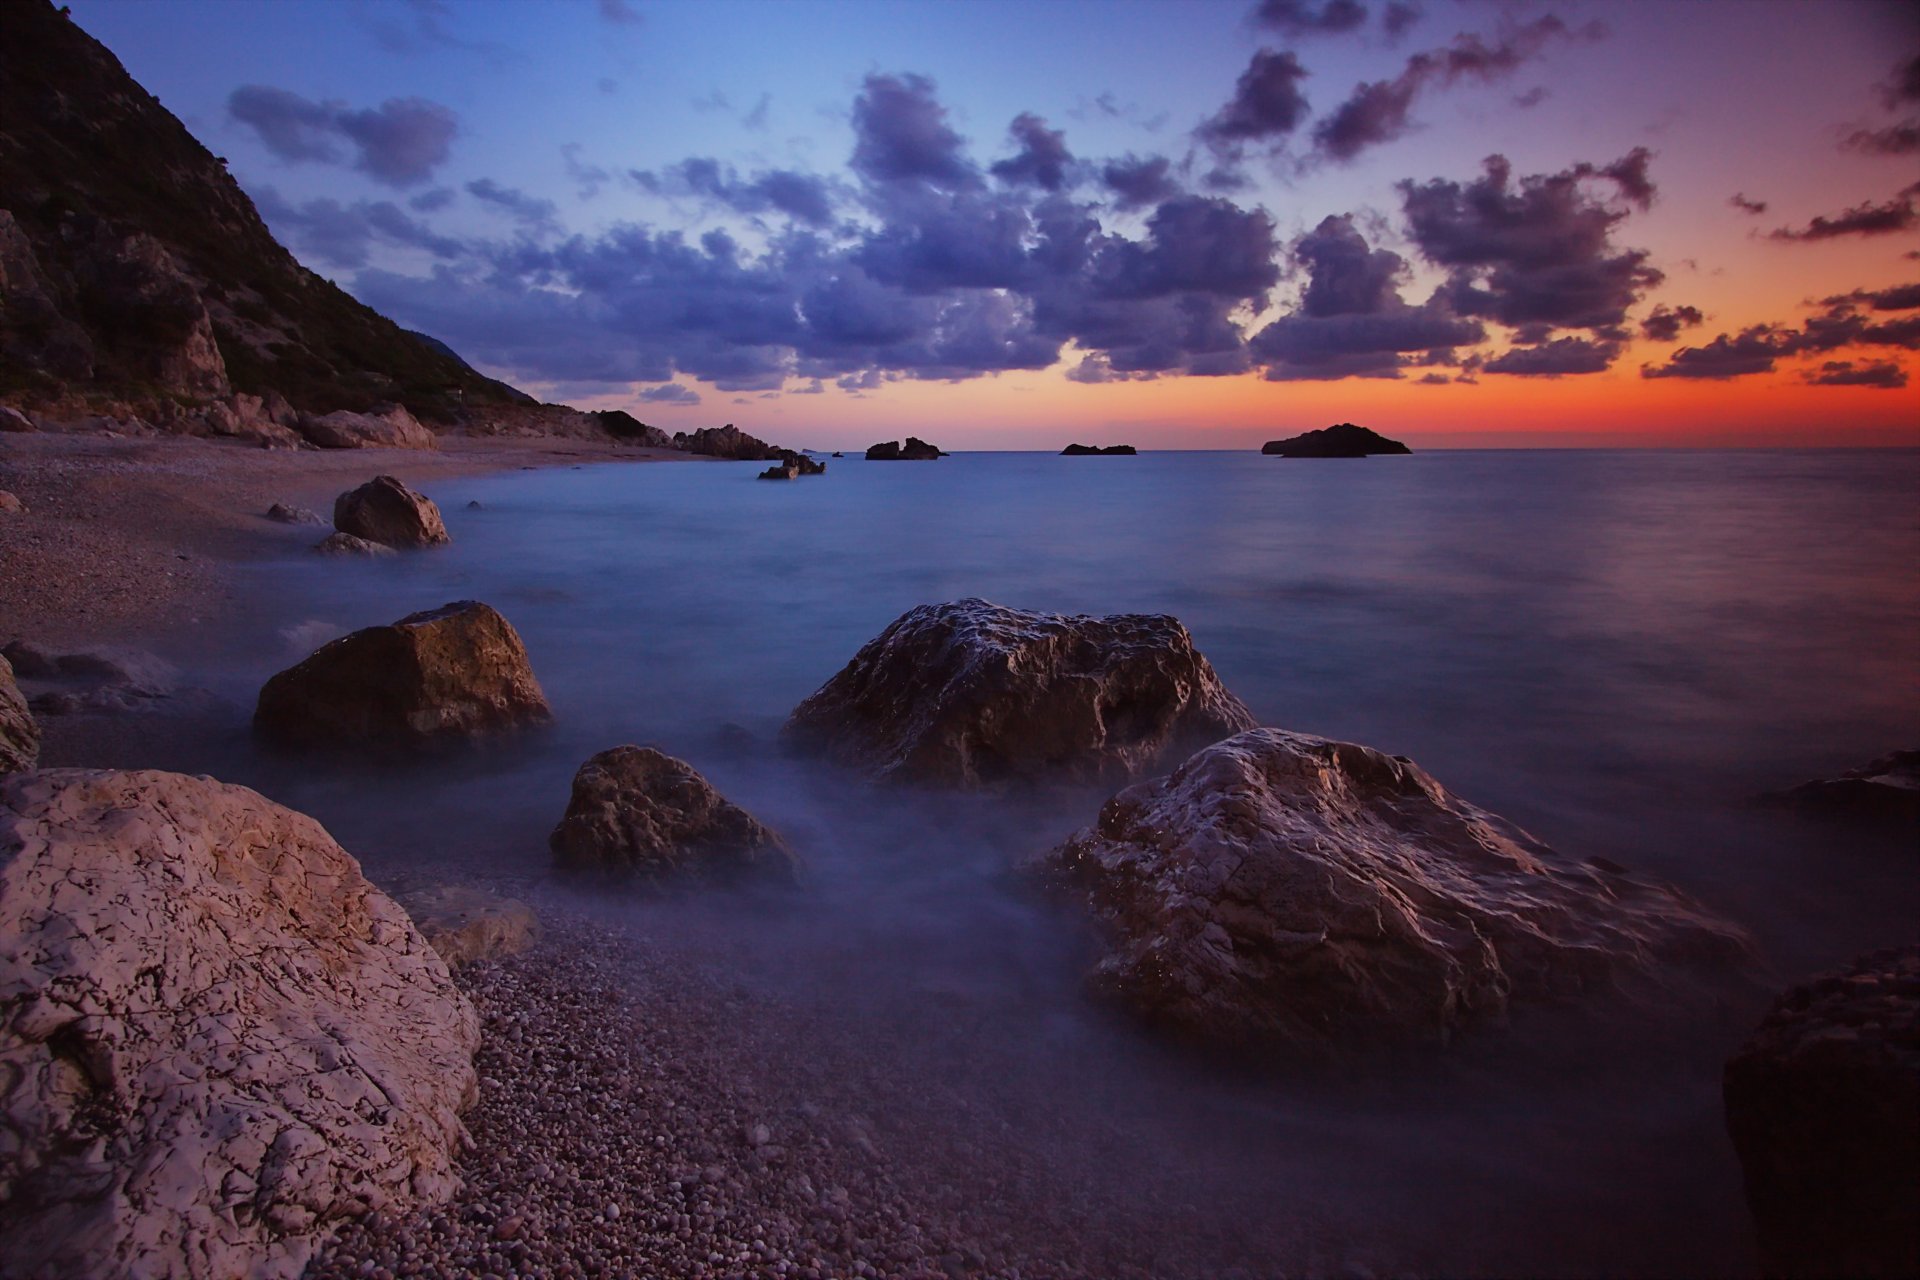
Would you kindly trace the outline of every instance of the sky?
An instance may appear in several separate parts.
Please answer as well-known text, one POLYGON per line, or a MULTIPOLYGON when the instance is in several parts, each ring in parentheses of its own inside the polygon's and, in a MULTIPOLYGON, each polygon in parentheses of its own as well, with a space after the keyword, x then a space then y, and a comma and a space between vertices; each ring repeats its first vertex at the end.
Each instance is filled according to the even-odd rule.
POLYGON ((626 411, 672 432, 727 422, 786 445, 844 449, 914 433, 951 448, 1058 448, 1071 440, 1165 448, 1237 448, 1347 420, 1426 447, 1920 445, 1920 5, 1908 0, 1635 0, 1629 4, 1425 0, 272 0, 70 0, 73 16, 220 157, 301 262, 402 323, 446 341, 477 367, 547 400, 626 411))

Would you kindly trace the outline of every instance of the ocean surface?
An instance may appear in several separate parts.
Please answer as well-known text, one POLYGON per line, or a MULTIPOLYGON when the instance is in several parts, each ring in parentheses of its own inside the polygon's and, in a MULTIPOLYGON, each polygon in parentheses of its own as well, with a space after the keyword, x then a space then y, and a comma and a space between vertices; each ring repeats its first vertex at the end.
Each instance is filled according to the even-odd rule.
POLYGON ((384 880, 452 865, 538 886, 572 772, 591 753, 622 742, 650 743, 693 762, 730 797, 789 835, 810 868, 804 909, 770 910, 720 897, 611 904, 652 939, 774 997, 816 1007, 837 1037, 873 1028, 876 1053, 1001 1121, 1047 1113, 1049 1141, 1124 1180, 1150 1162, 1221 1218, 1286 1203, 1378 1247, 1381 1266, 1421 1270, 1711 1275, 1752 1266, 1737 1167, 1720 1128, 1718 1068, 1780 986, 1869 949, 1913 940, 1920 911, 1915 854, 1873 834, 1754 806, 1754 795, 1920 743, 1920 451, 1482 451, 1357 460, 1285 460, 1248 453, 1153 453, 1127 458, 965 452, 931 464, 832 459, 824 477, 760 483, 750 463, 613 464, 497 475, 435 488, 455 544, 383 561, 327 561, 303 552, 247 569, 251 603, 243 626, 184 658, 192 680, 226 699, 229 731, 191 762, 316 815, 384 880), (1410 755, 1449 788, 1577 856, 1602 855, 1675 884, 1755 935, 1762 967, 1692 997, 1609 1014, 1529 1009, 1449 1052, 1333 1083, 1232 1072, 1162 1054, 1082 1000, 1087 942, 1070 919, 1027 895, 1008 867, 1093 819, 1103 795, 1079 790, 983 797, 873 791, 853 776, 780 754, 775 735, 787 712, 908 607, 969 596, 1059 613, 1171 612, 1261 721, 1410 755), (558 717, 552 729, 447 759, 316 766, 252 751, 244 722, 259 683, 330 636, 465 597, 489 601, 518 627, 558 717))

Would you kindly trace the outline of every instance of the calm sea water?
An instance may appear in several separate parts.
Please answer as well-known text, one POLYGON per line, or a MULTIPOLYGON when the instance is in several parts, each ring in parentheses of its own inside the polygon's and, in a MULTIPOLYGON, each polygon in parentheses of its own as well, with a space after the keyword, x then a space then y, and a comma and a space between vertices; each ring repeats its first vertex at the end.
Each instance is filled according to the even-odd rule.
POLYGON ((1691 1272, 1749 1264, 1737 1173, 1718 1126, 1717 1066, 1762 1007, 1760 986, 1729 984, 1715 1016, 1648 1027, 1648 1047, 1599 1051, 1547 1016, 1486 1037, 1445 1076, 1359 1100, 1188 1077, 1084 1013, 1075 983, 1084 940, 1005 879, 1006 866, 1094 817, 1098 793, 982 798, 876 794, 852 777, 781 757, 771 744, 785 713, 909 606, 966 596, 1056 612, 1166 611, 1183 619, 1222 676, 1264 722, 1362 742, 1414 758, 1451 789, 1576 854, 1601 854, 1671 881, 1755 932, 1775 984, 1914 934, 1920 891, 1911 848, 1752 806, 1752 795, 1920 741, 1920 452, 1435 452, 1394 459, 1311 461, 1204 452, 1073 459, 1031 454, 960 454, 932 464, 833 459, 824 478, 762 484, 750 464, 607 465, 491 477, 437 488, 455 545, 384 562, 328 563, 303 554, 253 570, 255 614, 229 650, 204 656, 197 679, 234 700, 233 735, 206 766, 317 815, 380 876, 454 863, 538 880, 573 769, 590 753, 624 741, 651 743, 691 760, 732 797, 792 836, 813 872, 806 911, 771 919, 715 901, 632 906, 652 936, 791 996, 961 1055, 960 1089, 1123 1116, 1164 1159, 1236 1192, 1313 1194, 1429 1266, 1691 1272), (244 748, 244 714, 260 681, 329 635, 462 597, 490 601, 520 629, 559 719, 551 731, 452 761, 359 770, 263 759, 244 748), (726 725, 744 726, 765 749, 727 746, 726 725), (1563 1049, 1528 1039, 1549 1026, 1563 1049))

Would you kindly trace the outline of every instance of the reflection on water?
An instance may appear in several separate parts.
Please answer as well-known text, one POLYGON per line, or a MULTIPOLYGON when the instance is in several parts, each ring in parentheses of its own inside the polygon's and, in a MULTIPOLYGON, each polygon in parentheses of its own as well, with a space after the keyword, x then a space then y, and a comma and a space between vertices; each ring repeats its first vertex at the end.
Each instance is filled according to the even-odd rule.
POLYGON ((295 643, 468 596, 495 603, 522 632, 559 719, 550 731, 453 760, 358 770, 255 757, 239 732, 194 763, 317 815, 380 876, 450 862, 536 879, 574 767, 616 742, 650 743, 691 760, 731 797, 788 834, 812 869, 805 908, 782 911, 711 899, 632 907, 650 936, 872 1034, 877 1052, 1004 1116, 1046 1111, 1059 1132, 1132 1132, 1140 1147, 1102 1168, 1152 1164, 1231 1215, 1281 1195, 1319 1198, 1361 1234, 1397 1238, 1432 1265, 1690 1271, 1745 1267, 1745 1218, 1717 1114, 1717 1064, 1758 1010, 1753 988, 1731 984, 1717 1017, 1647 1015, 1643 1045, 1583 1043, 1579 1019, 1544 1013, 1421 1070, 1347 1090, 1224 1079, 1157 1056, 1083 1006, 1074 983, 1084 940, 1006 880, 1008 863, 1091 819, 1102 796, 1088 791, 980 798, 871 792, 851 777, 779 756, 772 743, 783 714, 909 606, 968 595, 1059 612, 1167 611, 1182 617, 1225 680, 1265 722, 1364 742, 1415 758, 1452 789, 1574 852, 1604 855, 1670 879, 1753 930, 1781 980, 1911 935, 1920 889, 1906 853, 1748 806, 1751 794, 1919 742, 1920 453, 1714 452, 1455 453, 1360 461, 1291 461, 1246 454, 1152 454, 1124 460, 966 453, 931 465, 835 460, 824 478, 761 484, 751 464, 601 467, 500 476, 441 487, 452 548, 351 565, 301 558, 258 569, 258 616, 224 653, 199 655, 204 680, 243 706, 295 643))

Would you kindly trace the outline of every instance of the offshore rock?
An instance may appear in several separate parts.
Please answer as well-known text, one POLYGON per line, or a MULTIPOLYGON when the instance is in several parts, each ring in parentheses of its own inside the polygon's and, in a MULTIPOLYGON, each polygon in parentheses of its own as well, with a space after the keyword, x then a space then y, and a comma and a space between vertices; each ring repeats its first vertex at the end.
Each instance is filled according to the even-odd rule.
POLYGON ((332 519, 338 531, 395 548, 427 547, 451 542, 437 505, 392 476, 382 475, 355 489, 337 496, 332 519))
POLYGON ((1186 1038, 1229 1046, 1278 1045, 1315 1050, 1356 1043, 1442 1043, 1470 1024, 1504 1019, 1512 1001, 1577 996, 1668 960, 1737 958, 1747 949, 1740 932, 1708 916, 1674 890, 1633 877, 1610 863, 1567 858, 1491 814, 1458 800, 1411 762, 1361 746, 1263 727, 1236 735, 1196 753, 1169 776, 1122 790, 1105 804, 1096 822, 1036 861, 1036 871, 1083 902, 1108 942, 1090 982, 1147 1020, 1186 1038))
POLYGON ((676 433, 672 438, 673 446, 689 453, 731 460, 782 460, 789 452, 738 430, 732 423, 719 428, 704 428, 691 433, 676 433))
POLYGON ((808 476, 825 474, 826 465, 804 454, 798 453, 787 453, 779 463, 760 473, 758 478, 787 480, 808 476))
POLYGON ((1003 607, 977 598, 911 609, 860 650, 845 668, 795 709, 782 731, 787 742, 887 780, 971 786, 1023 779, 1122 780, 1138 776, 1172 750, 1185 750, 1254 725, 1250 712, 1223 685, 1182 624, 1168 615, 1060 616, 1003 607))
POLYGON ((799 862, 780 837, 742 809, 723 798, 691 765, 653 749, 627 745, 601 752, 584 763, 576 775, 566 813, 551 835, 549 843, 557 864, 567 870, 605 872, 658 883, 677 881, 732 882, 752 880, 794 883, 799 862))
POLYGON ((482 602, 462 601, 407 616, 394 624, 363 629, 326 644, 297 665, 272 677, 260 692, 253 723, 257 733, 278 744, 297 747, 406 746, 467 737, 548 721, 552 713, 531 668, 522 640, 503 616, 482 602))
POLYGON ((935 446, 916 437, 909 436, 903 444, 899 442, 882 442, 869 447, 865 455, 868 460, 934 460, 948 455, 935 446))
POLYGON ((1309 458, 1358 458, 1377 454, 1404 455, 1413 452, 1404 443, 1390 439, 1368 429, 1349 423, 1340 423, 1327 428, 1310 431, 1287 439, 1267 442, 1262 449, 1264 455, 1309 458))
POLYGON ((1138 450, 1132 445, 1090 446, 1077 443, 1071 443, 1061 451, 1061 456, 1135 456, 1138 450))
POLYGON ((1723 1081, 1727 1128, 1742 1164, 1766 1276, 1887 1278, 1920 1276, 1920 945, 1862 956, 1843 970, 1790 990, 1778 999, 1753 1035, 1726 1066, 1723 1081))
POLYGON ((15 680, 13 668, 6 657, 0 655, 0 774, 34 769, 37 763, 40 743, 40 730, 29 709, 27 701, 15 680))
POLYGON ((345 1219, 445 1200, 457 1185, 458 1112, 474 1097, 478 1018, 427 941, 316 822, 241 787, 169 773, 53 770, 0 781, 0 1244, 6 1273, 24 1276, 290 1277, 298 1274, 317 1243, 345 1219))
POLYGON ((1920 749, 1891 752, 1858 769, 1845 772, 1833 778, 1815 779, 1763 798, 1769 801, 1812 812, 1911 823, 1920 822, 1920 749))

